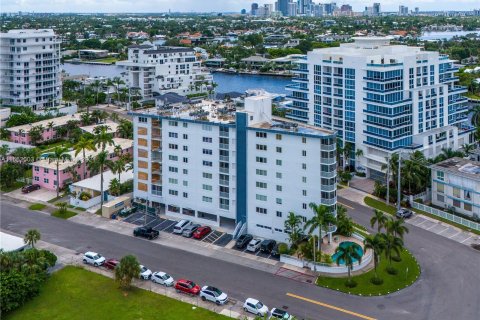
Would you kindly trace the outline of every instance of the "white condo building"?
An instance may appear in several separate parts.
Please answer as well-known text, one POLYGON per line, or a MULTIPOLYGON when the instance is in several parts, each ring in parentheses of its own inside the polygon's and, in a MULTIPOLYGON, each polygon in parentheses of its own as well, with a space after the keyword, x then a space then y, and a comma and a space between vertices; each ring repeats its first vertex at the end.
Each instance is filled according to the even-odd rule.
POLYGON ((208 71, 203 71, 193 49, 184 47, 168 47, 143 44, 128 47, 128 61, 117 62, 117 65, 126 67, 128 72, 127 81, 127 85, 132 88, 139 88, 141 96, 145 99, 150 99, 157 94, 164 94, 168 92, 173 92, 180 95, 184 95, 205 92, 212 89, 213 76, 208 71))
POLYGON ((134 149, 134 195, 137 200, 144 200, 150 206, 157 207, 168 216, 190 219, 196 222, 235 229, 238 233, 243 231, 259 236, 284 241, 288 238, 284 223, 290 211, 303 216, 305 221, 314 215, 308 205, 312 202, 336 208, 336 139, 333 131, 271 116, 271 98, 267 96, 253 96, 245 98, 245 107, 237 110, 234 105, 205 100, 199 103, 133 112, 135 138, 134 149))
POLYGON ((48 107, 52 107, 60 104, 61 96, 60 63, 60 41, 51 29, 25 29, 21 30, 9 30, 8 32, 0 34, 0 72, 1 76, 0 89, 0 97, 4 105, 26 106, 30 107, 34 110, 40 110, 48 107))
POLYGON ((292 85, 286 86, 291 92, 290 98, 294 100, 286 117, 312 125, 335 130, 338 138, 353 145, 350 164, 360 169, 366 169, 367 176, 377 179, 385 179, 381 168, 386 162, 386 158, 397 152, 412 152, 420 149, 428 158, 436 156, 444 148, 457 148, 463 144, 472 142, 471 132, 475 129, 469 124, 467 100, 463 95, 466 91, 465 87, 454 85, 459 80, 454 74, 458 69, 448 57, 437 52, 425 51, 421 48, 401 45, 391 45, 389 37, 364 37, 355 39, 353 43, 342 44, 338 47, 313 50, 298 62, 298 69, 292 85), (360 148, 364 155, 355 160, 355 152, 360 148))

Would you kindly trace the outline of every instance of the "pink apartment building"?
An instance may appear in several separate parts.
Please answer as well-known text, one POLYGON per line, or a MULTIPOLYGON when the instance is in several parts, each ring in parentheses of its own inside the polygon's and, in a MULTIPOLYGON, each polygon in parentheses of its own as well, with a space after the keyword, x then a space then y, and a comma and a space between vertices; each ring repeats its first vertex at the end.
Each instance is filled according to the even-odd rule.
MULTIPOLYGON (((37 184, 44 188, 54 191, 56 190, 57 177, 56 162, 54 161, 51 162, 47 159, 42 159, 31 164, 32 166, 32 183, 37 184)), ((87 168, 86 177, 82 177, 83 171, 86 164, 83 161, 83 154, 79 153, 76 157, 74 150, 70 152, 73 161, 60 162, 59 167, 59 183, 61 188, 67 184, 73 182, 73 178, 69 168, 74 166, 76 173, 80 176, 80 180, 90 177, 90 173, 87 168)), ((133 150, 133 140, 118 138, 114 138, 114 145, 105 147, 109 155, 110 160, 115 160, 119 157, 114 153, 115 146, 119 145, 122 149, 122 154, 128 153, 132 154, 133 150)), ((86 156, 87 160, 91 156, 96 156, 101 150, 95 151, 86 151, 86 156)))
POLYGON ((14 127, 8 128, 7 129, 10 133, 10 141, 26 145, 31 145, 31 140, 29 132, 33 127, 41 125, 44 129, 41 140, 38 142, 43 142, 57 138, 56 129, 67 124, 68 121, 73 120, 80 121, 81 112, 76 114, 59 117, 50 119, 44 120, 30 124, 22 125, 14 127), (49 123, 53 123, 53 127, 49 127, 49 123))

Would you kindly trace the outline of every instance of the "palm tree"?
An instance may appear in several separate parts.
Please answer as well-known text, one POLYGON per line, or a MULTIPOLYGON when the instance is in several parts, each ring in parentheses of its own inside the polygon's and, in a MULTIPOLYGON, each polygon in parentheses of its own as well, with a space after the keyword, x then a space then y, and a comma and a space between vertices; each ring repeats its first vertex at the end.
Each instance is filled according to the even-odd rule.
POLYGON ((404 224, 404 220, 402 219, 389 219, 386 224, 385 227, 387 231, 388 234, 391 234, 403 240, 404 234, 409 232, 409 230, 404 224))
POLYGON ((470 114, 472 114, 471 123, 475 126, 480 125, 480 104, 476 104, 476 105, 472 107, 469 111, 470 114))
POLYGON ((82 124, 86 126, 90 125, 92 121, 92 117, 90 113, 88 112, 83 112, 80 117, 82 124))
POLYGON ((127 139, 133 139, 133 125, 130 121, 122 119, 119 124, 117 128, 117 132, 119 137, 127 139))
POLYGON ((115 178, 110 181, 109 186, 110 193, 111 193, 117 196, 120 195, 121 186, 120 181, 119 179, 115 178))
POLYGON ((402 168, 402 180, 408 184, 408 193, 412 195, 412 187, 411 189, 412 184, 417 186, 421 186, 424 183, 423 178, 423 168, 421 164, 415 161, 409 160, 405 160, 404 164, 402 168))
POLYGON ((48 157, 49 162, 55 162, 56 164, 56 185, 57 199, 59 196, 59 192, 60 188, 59 181, 60 176, 59 167, 60 162, 64 162, 68 160, 72 161, 72 156, 68 153, 68 149, 64 147, 58 146, 56 147, 55 147, 54 151, 47 154, 47 159, 48 157))
POLYGON ((94 90, 96 94, 95 104, 98 105, 98 96, 99 92, 103 85, 100 80, 95 80, 91 85, 91 86, 94 90))
POLYGON ((375 278, 378 279, 377 271, 377 267, 379 262, 379 258, 383 251, 384 247, 384 243, 381 234, 378 233, 373 236, 374 235, 369 235, 365 237, 364 242, 364 251, 368 250, 366 249, 370 249, 373 251, 373 255, 374 267, 375 278))
POLYGON ((398 169, 399 157, 398 153, 394 153, 388 158, 387 156, 386 160, 387 164, 382 165, 381 168, 382 171, 387 169, 388 166, 389 171, 389 175, 387 178, 387 184, 390 183, 390 175, 391 177, 394 185, 395 187, 397 183, 398 169))
POLYGON ((359 161, 359 158, 363 156, 364 154, 363 150, 362 149, 358 149, 355 151, 356 163, 360 162, 359 161))
POLYGON ((400 254, 400 252, 403 248, 403 241, 402 239, 397 237, 392 234, 383 234, 381 235, 383 239, 384 243, 384 249, 385 255, 389 262, 390 268, 391 266, 392 259, 394 252, 398 257, 400 254))
MULTIPOLYGON (((463 144, 462 146, 463 152, 467 155, 465 156, 469 156, 475 149, 475 146, 472 144, 463 144)), ((480 105, 479 106, 480 108, 480 105)))
POLYGON ((117 102, 120 102, 120 99, 119 86, 126 83, 119 77, 115 77, 112 79, 112 83, 115 88, 116 93, 117 97, 117 102))
POLYGON ((94 142, 96 146, 100 146, 102 150, 103 151, 104 151, 107 145, 114 145, 113 136, 111 133, 108 133, 109 127, 105 125, 100 125, 102 126, 97 126, 94 130, 95 135, 94 142))
POLYGON ((94 171, 99 171, 101 176, 100 184, 101 188, 101 208, 103 207, 104 199, 104 172, 105 168, 111 166, 112 161, 108 160, 109 156, 108 152, 104 151, 100 151, 97 155, 89 164, 89 170, 94 171))
POLYGON ((78 142, 73 146, 74 152, 75 150, 75 158, 81 151, 83 155, 83 175, 82 179, 86 179, 86 165, 87 167, 86 160, 86 153, 85 155, 86 150, 92 151, 96 151, 96 146, 95 148, 94 140, 89 137, 85 135, 82 135, 78 142))
POLYGON ((347 283, 351 283, 351 271, 353 268, 353 264, 355 260, 361 263, 362 257, 362 255, 357 252, 356 247, 355 245, 351 245, 349 246, 338 246, 335 251, 336 254, 338 254, 338 258, 336 260, 337 265, 340 265, 340 261, 344 261, 345 266, 347 266, 348 274, 348 279, 347 283))
POLYGON ((349 165, 350 155, 352 151, 353 146, 350 142, 346 142, 344 147, 343 150, 343 154, 344 160, 343 167, 344 171, 349 165))
POLYGON ((54 123, 55 122, 51 121, 50 122, 49 121, 47 125, 46 128, 47 126, 47 131, 51 131, 52 132, 52 136, 53 138, 53 133, 54 123))
POLYGON ((139 277, 140 271, 140 265, 137 260, 133 255, 128 255, 123 257, 120 261, 120 263, 116 266, 115 271, 115 280, 119 282, 124 289, 128 289, 130 286, 133 278, 139 277))
MULTIPOLYGON (((318 205, 312 202, 309 206, 314 211, 314 216, 309 220, 305 224, 304 229, 308 229, 309 234, 311 234, 316 230, 318 230, 318 250, 321 258, 321 248, 322 236, 321 234, 323 230, 327 234, 329 229, 328 229, 330 224, 335 223, 335 218, 331 212, 330 208, 324 205, 318 205)), ((315 260, 315 253, 316 249, 314 245, 314 262, 315 260)))
POLYGON ((117 157, 121 157, 122 152, 123 150, 121 145, 115 145, 114 149, 114 153, 117 157))
POLYGON ((10 153, 10 149, 8 145, 6 144, 4 144, 0 146, 0 158, 6 158, 6 156, 10 153))
POLYGON ((41 236, 39 231, 35 229, 32 229, 28 230, 24 237, 24 243, 31 246, 33 249, 35 244, 35 243, 40 240, 41 236))
POLYGON ((58 213, 63 216, 64 215, 67 213, 67 209, 68 205, 67 202, 59 202, 55 204, 59 209, 58 208, 58 213))
POLYGON ((119 183, 121 181, 120 176, 121 178, 121 173, 126 171, 125 168, 125 163, 124 159, 120 158, 115 161, 111 161, 108 166, 109 168, 114 174, 118 174, 118 179, 119 183))
POLYGON ((381 211, 377 209, 374 210, 374 215, 370 220, 371 227, 373 228, 376 223, 377 225, 377 231, 380 232, 382 228, 384 228, 388 220, 389 220, 387 216, 381 211))
POLYGON ((289 233, 289 237, 291 244, 291 245, 295 245, 298 240, 299 236, 299 228, 302 223, 302 219, 301 216, 297 215, 293 212, 289 212, 289 214, 286 219, 284 223, 285 229, 290 231, 289 233))

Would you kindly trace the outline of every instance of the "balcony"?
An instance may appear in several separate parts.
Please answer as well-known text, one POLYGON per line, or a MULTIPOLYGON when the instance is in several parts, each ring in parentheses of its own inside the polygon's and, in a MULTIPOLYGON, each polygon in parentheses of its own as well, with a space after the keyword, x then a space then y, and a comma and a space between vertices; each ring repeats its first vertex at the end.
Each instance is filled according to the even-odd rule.
POLYGON ((332 171, 328 172, 324 171, 321 171, 321 177, 324 178, 332 178, 336 176, 336 171, 332 171))
POLYGON ((334 205, 337 201, 337 199, 336 198, 330 199, 321 198, 321 204, 329 206, 334 205))
POLYGON ((321 150, 324 151, 332 151, 336 150, 336 145, 334 144, 330 144, 332 145, 321 145, 321 150))
POLYGON ((320 162, 323 164, 335 164, 336 162, 336 158, 334 157, 332 158, 321 158, 320 162))
POLYGON ((329 191, 333 191, 337 189, 336 185, 334 184, 330 185, 321 185, 321 190, 324 191, 328 192, 329 191))

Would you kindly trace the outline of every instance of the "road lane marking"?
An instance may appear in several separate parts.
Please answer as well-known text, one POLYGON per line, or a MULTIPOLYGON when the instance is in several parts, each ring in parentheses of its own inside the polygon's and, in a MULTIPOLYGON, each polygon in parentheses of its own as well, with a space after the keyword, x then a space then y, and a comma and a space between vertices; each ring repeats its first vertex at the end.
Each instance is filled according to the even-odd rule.
POLYGON ((345 204, 338 201, 337 202, 337 203, 348 208, 352 210, 354 210, 354 208, 350 206, 345 204))
POLYGON ((327 308, 331 309, 351 315, 360 318, 368 320, 376 320, 375 318, 369 317, 365 315, 348 310, 341 308, 328 304, 318 301, 307 298, 290 293, 286 293, 286 295, 291 297, 318 305, 327 308))

